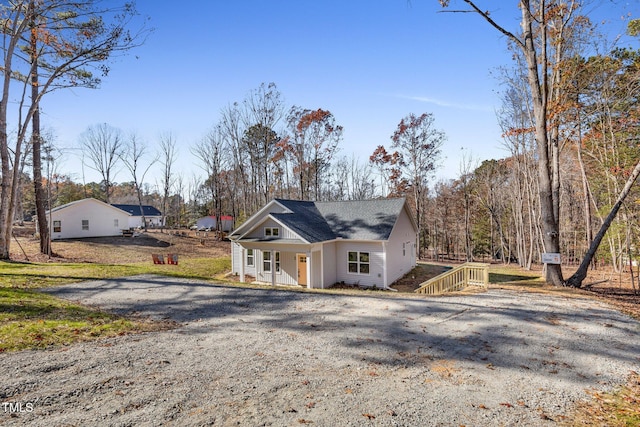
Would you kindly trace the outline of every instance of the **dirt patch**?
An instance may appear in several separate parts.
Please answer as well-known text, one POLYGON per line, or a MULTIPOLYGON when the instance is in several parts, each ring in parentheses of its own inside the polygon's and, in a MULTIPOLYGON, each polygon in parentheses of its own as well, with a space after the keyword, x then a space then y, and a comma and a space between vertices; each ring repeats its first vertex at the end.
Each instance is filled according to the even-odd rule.
POLYGON ((392 284, 391 287, 401 292, 408 292, 406 293, 414 292, 421 284, 430 279, 451 269, 451 267, 433 264, 418 264, 413 270, 402 278, 392 284))
POLYGON ((151 260, 151 254, 156 253, 166 254, 171 253, 178 254, 181 259, 230 256, 230 242, 215 238, 214 234, 184 230, 149 230, 145 232, 137 233, 132 237, 123 237, 119 236, 79 239, 56 240, 51 243, 54 254, 51 258, 39 253, 39 239, 34 236, 35 230, 32 224, 20 227, 15 227, 14 236, 11 247, 11 258, 16 261, 49 262, 77 262, 115 264, 122 264, 136 262, 146 262, 151 260))

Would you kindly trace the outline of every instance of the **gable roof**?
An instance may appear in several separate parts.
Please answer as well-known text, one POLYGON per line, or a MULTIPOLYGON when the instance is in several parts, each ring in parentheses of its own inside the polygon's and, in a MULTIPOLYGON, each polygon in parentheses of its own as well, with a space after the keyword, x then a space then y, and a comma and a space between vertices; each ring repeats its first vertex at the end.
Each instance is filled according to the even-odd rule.
POLYGON ((276 199, 272 202, 281 206, 284 210, 280 212, 265 212, 264 208, 246 222, 247 227, 240 226, 233 234, 238 238, 252 230, 257 225, 255 216, 270 217, 290 229, 308 243, 313 243, 338 239, 361 240, 388 240, 400 214, 405 207, 405 199, 400 197, 395 199, 384 199, 330 202, 298 201, 294 200, 276 199))
MULTIPOLYGON (((102 205, 111 209, 116 209, 116 207, 112 205, 106 203, 94 198, 86 198, 84 199, 76 200, 63 205, 58 206, 51 209, 46 214, 52 213, 66 209, 70 207, 87 203, 96 203, 102 205)), ((127 211, 126 213, 130 215, 127 211)))
POLYGON ((405 198, 396 198, 394 199, 384 199, 357 201, 331 202, 323 202, 318 204, 318 208, 338 238, 357 240, 388 240, 399 216, 405 205, 405 198))
POLYGON ((124 211, 128 213, 133 216, 142 216, 142 213, 143 212, 145 216, 162 216, 161 212, 156 208, 152 206, 148 205, 143 205, 141 211, 139 205, 135 204, 111 204, 111 206, 115 207, 124 211))

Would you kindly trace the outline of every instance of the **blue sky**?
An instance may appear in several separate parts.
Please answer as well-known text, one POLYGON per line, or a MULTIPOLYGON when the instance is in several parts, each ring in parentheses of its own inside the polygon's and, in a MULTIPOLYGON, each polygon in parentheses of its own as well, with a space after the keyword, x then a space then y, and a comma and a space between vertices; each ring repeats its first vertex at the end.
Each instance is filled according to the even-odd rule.
MULTIPOLYGON (((433 113, 437 127, 446 133, 442 164, 435 179, 457 177, 463 152, 477 160, 505 157, 495 111, 499 108, 500 83, 495 77, 498 67, 511 65, 504 37, 474 14, 442 13, 437 0, 320 0, 186 0, 178 4, 151 0, 137 0, 139 12, 150 17, 150 25, 155 29, 145 44, 112 64, 110 73, 98 90, 79 89, 51 94, 42 104, 45 125, 56 135, 55 144, 66 153, 58 169, 79 181, 82 177, 76 150, 79 136, 90 124, 107 123, 128 132, 134 131, 154 149, 162 133, 172 132, 180 148, 177 169, 187 179, 202 172, 188 148, 198 142, 219 119, 221 108, 241 99, 262 83, 275 82, 288 106, 330 110, 345 130, 340 155, 355 155, 365 161, 378 145, 390 146, 390 137, 402 117, 410 113, 433 113)), ((593 2, 592 10, 600 18, 609 18, 611 31, 620 32, 625 28, 620 16, 639 8, 637 1, 602 0, 593 2)), ((519 11, 515 2, 486 1, 494 19, 517 33, 519 11)), ((118 182, 131 180, 123 169, 114 179, 118 182)), ((88 180, 100 180, 89 172, 88 180)))

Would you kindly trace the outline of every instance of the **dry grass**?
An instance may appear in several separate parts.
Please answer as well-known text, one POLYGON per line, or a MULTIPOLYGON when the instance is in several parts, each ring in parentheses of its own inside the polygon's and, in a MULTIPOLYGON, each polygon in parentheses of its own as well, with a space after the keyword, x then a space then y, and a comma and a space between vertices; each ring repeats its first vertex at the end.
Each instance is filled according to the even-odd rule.
POLYGON ((15 261, 46 262, 65 262, 115 264, 129 264, 139 262, 151 262, 151 254, 156 253, 165 255, 169 253, 178 254, 180 259, 199 258, 218 258, 230 255, 230 242, 214 240, 212 233, 201 233, 197 236, 195 231, 181 231, 184 235, 177 235, 173 232, 162 232, 158 230, 153 230, 143 233, 138 237, 108 237, 52 241, 52 247, 54 255, 51 259, 39 253, 39 241, 34 236, 35 229, 31 224, 23 227, 17 227, 14 232, 16 236, 11 245, 11 259, 15 261))
POLYGON ((632 372, 628 379, 627 384, 611 392, 606 393, 595 391, 590 392, 591 399, 577 404, 574 412, 567 417, 570 420, 559 425, 572 427, 583 426, 635 427, 640 425, 640 374, 632 372))

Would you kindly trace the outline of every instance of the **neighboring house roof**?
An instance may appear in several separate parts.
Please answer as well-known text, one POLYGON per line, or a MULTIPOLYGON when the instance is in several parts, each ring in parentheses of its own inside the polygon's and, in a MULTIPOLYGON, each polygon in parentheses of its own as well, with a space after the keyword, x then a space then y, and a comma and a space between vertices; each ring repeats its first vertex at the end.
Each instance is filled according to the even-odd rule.
POLYGON ((89 202, 94 202, 105 206, 112 209, 116 209, 116 207, 112 205, 106 203, 94 198, 86 198, 70 202, 66 204, 55 207, 48 211, 47 214, 56 212, 68 208, 72 206, 83 204, 89 202))
MULTIPOLYGON (((385 199, 333 202, 319 202, 276 199, 271 203, 277 203, 285 209, 283 213, 271 212, 266 214, 293 231, 308 243, 313 243, 338 239, 363 240, 388 240, 395 224, 405 204, 405 198, 385 199)), ((236 238, 240 238, 254 228, 255 224, 250 225, 254 221, 247 221, 247 227, 240 227, 233 234, 236 238)), ((264 216, 264 209, 256 214, 264 216)))
POLYGON ((146 216, 162 216, 161 212, 156 208, 152 206, 148 205, 143 205, 141 214, 140 205, 128 204, 113 204, 111 205, 126 212, 134 216, 142 216, 142 212, 146 216))

